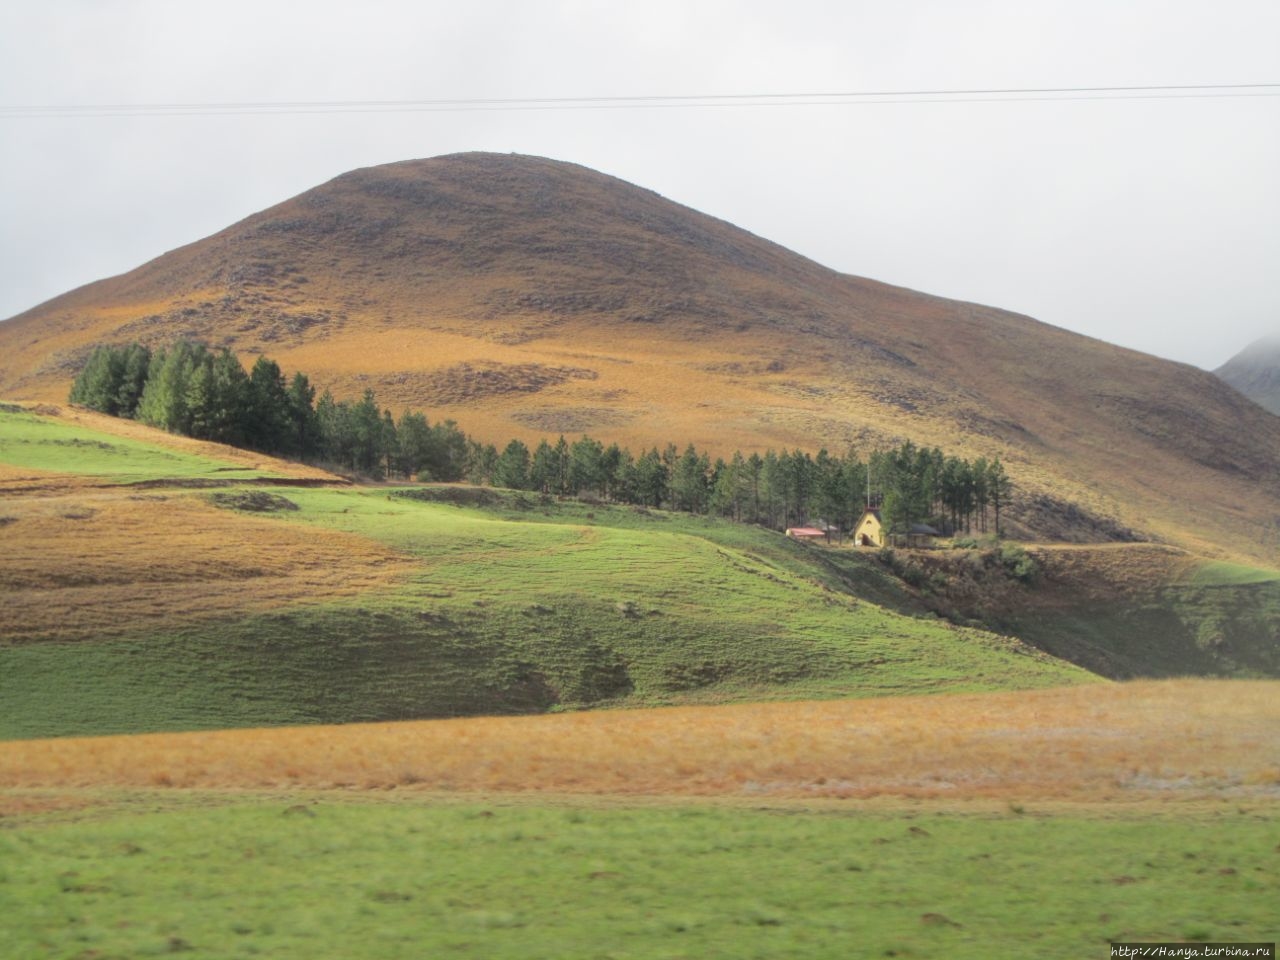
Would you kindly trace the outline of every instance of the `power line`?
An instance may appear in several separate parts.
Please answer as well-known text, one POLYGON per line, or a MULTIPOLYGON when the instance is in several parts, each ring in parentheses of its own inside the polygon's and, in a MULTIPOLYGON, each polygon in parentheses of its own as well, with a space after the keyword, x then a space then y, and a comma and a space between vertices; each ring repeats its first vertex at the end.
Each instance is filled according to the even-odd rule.
POLYGON ((1099 100, 1198 99, 1280 96, 1280 83, 1250 83, 966 89, 941 89, 784 93, 508 98, 293 101, 246 101, 167 103, 52 104, 0 106, 0 119, 174 116, 227 116, 426 112, 707 108, 753 107, 842 106, 865 104, 1032 102, 1099 100))

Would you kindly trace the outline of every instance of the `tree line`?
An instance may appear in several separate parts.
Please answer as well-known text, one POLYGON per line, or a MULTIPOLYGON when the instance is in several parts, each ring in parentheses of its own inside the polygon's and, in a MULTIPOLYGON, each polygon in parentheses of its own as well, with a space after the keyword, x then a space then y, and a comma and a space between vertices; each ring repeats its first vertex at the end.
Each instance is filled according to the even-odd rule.
POLYGON ((515 438, 501 449, 469 438, 452 419, 431 423, 423 413, 406 409, 397 420, 367 388, 358 402, 337 401, 327 389, 319 398, 305 373, 287 379, 276 362, 261 356, 248 372, 229 350, 212 351, 198 343, 182 342, 154 352, 140 344, 97 347, 72 386, 69 401, 112 415, 131 418, 171 432, 339 468, 374 478, 394 477, 443 482, 465 481, 557 496, 581 497, 719 516, 781 529, 819 518, 843 530, 852 528, 870 501, 880 509, 882 524, 892 534, 926 521, 949 532, 987 530, 990 515, 999 535, 1001 510, 1008 502, 1012 486, 999 459, 970 461, 907 442, 862 461, 852 449, 843 455, 782 449, 716 458, 690 444, 681 452, 673 443, 638 453, 585 435, 575 441, 542 439, 534 448, 515 438))
POLYGON ((323 463, 371 477, 400 476, 455 481, 465 477, 469 440, 452 420, 430 425, 423 414, 406 410, 397 423, 390 412, 379 407, 370 389, 357 402, 337 401, 327 389, 317 400, 315 388, 304 373, 297 372, 288 381, 276 362, 261 356, 248 372, 230 350, 212 351, 202 344, 184 341, 154 352, 142 345, 96 347, 72 387, 69 401, 115 416, 132 418, 170 432, 308 462, 323 463))

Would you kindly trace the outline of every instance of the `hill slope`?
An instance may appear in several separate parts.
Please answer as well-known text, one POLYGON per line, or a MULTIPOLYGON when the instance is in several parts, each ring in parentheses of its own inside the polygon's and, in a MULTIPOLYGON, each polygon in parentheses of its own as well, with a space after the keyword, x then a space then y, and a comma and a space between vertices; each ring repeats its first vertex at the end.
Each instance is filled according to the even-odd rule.
MULTIPOLYGON (((1008 637, 914 617, 860 598, 851 579, 822 564, 820 553, 768 530, 674 514, 568 503, 476 488, 361 488, 294 476, 170 452, 21 411, 1 409, 0 464, 0 524, 6 537, 0 572, 5 615, 0 626, 0 739, 110 732, 363 721, 539 711, 571 706, 626 706, 1031 688, 1097 681, 1098 677, 1008 637)), ((869 558, 861 579, 888 579, 869 558)))
POLYGON ((1273 562, 1280 553, 1280 423, 1210 374, 1101 343, 1000 310, 940 298, 836 273, 758 237, 613 178, 570 164, 529 157, 465 154, 354 171, 122 276, 88 285, 0 324, 0 394, 59 400, 94 343, 200 337, 250 355, 263 351, 345 396, 373 386, 384 403, 418 406, 491 440, 585 431, 634 446, 691 441, 714 451, 789 446, 869 449, 908 438, 966 455, 1002 455, 1021 492, 1008 516, 1026 533, 1082 540, 1153 537, 1206 553, 1239 554, 1273 562))
POLYGON ((1213 372, 1219 377, 1245 395, 1273 413, 1280 414, 1280 336, 1257 340, 1213 372))
POLYGON ((883 563, 877 551, 801 544, 761 528, 659 511, 555 500, 527 493, 456 485, 359 487, 316 471, 82 412, 52 416, 0 405, 0 520, 6 547, 0 565, 5 616, 0 628, 0 738, 533 712, 562 707, 655 705, 1031 688, 1116 678, 1199 675, 1280 676, 1280 572, 1200 560, 1172 547, 1138 544, 1032 547, 1039 571, 1029 578, 1005 566, 999 549, 920 551, 883 563))

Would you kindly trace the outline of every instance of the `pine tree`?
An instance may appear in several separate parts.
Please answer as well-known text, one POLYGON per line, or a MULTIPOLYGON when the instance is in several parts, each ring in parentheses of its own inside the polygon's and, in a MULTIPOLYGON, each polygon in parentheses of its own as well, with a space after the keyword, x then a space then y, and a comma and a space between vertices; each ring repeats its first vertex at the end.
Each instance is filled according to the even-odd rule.
POLYGON ((498 453, 494 444, 485 444, 468 438, 467 445, 465 476, 467 482, 474 485, 488 485, 492 484, 498 458, 498 453))
POLYGON ((670 489, 672 504, 675 509, 696 513, 702 512, 705 508, 708 496, 708 485, 709 463, 706 454, 700 456, 691 442, 682 455, 676 460, 670 483, 670 489))
POLYGON ((975 511, 978 517, 981 531, 985 534, 987 530, 987 514, 990 503, 989 474, 990 466, 985 458, 979 458, 971 464, 970 475, 972 479, 973 499, 975 511))
POLYGON ((751 493, 749 469, 747 462, 740 451, 735 451, 730 461, 717 460, 713 473, 714 477, 711 494, 711 508, 715 513, 729 517, 736 521, 741 521, 750 501, 751 493))
POLYGON ((69 395, 69 402, 85 406, 91 409, 114 416, 119 412, 119 396, 124 374, 124 358, 120 351, 108 346, 97 346, 74 382, 69 395))
POLYGON ((294 375, 289 385, 287 397, 290 439, 287 449, 305 461, 311 459, 318 453, 319 439, 319 428, 314 407, 315 391, 305 374, 299 372, 294 375))
POLYGON ((212 364, 202 363, 193 368, 185 380, 185 388, 182 395, 183 407, 186 412, 186 428, 180 431, 197 439, 212 440, 218 425, 215 414, 216 401, 214 393, 212 364))
POLYGON ((997 538, 1002 536, 1001 524, 1000 520, 1002 505, 1007 504, 1012 493, 1012 483, 1005 471, 998 457, 987 466, 987 482, 988 494, 994 510, 995 533, 997 538))
POLYGON ((495 485, 509 489, 522 490, 530 489, 530 454, 527 446, 521 440, 513 439, 507 445, 499 456, 494 466, 493 481, 495 485))
POLYGON ((140 343, 134 343, 123 350, 121 378, 116 392, 117 416, 135 418, 137 414, 138 406, 149 376, 152 355, 150 349, 140 343))
POLYGON ((384 450, 383 427, 382 417, 372 388, 366 388, 360 401, 351 407, 351 423, 353 435, 352 466, 356 471, 369 476, 380 476, 384 450))
POLYGON ((558 473, 558 469, 555 462, 555 451, 544 437, 540 442, 533 454, 530 467, 530 488, 545 494, 551 493, 558 473))
POLYGON ((295 453, 291 397, 284 376, 276 362, 260 356, 249 374, 244 425, 245 441, 250 448, 269 453, 295 453))
POLYGON ((584 435, 581 439, 575 442, 569 450, 569 467, 567 473, 568 494, 576 496, 585 491, 596 491, 602 493, 605 487, 603 463, 604 457, 604 448, 600 442, 584 435))
POLYGON ((611 482, 611 495, 619 501, 630 504, 639 504, 639 498, 635 458, 628 448, 619 448, 617 464, 613 471, 613 478, 611 482))
POLYGON ((428 421, 423 413, 405 410, 397 426, 398 454, 396 469, 400 474, 409 479, 415 478, 424 470, 431 461, 433 439, 428 421))
POLYGON ((762 459, 760 475, 760 510, 757 518, 767 526, 777 528, 785 525, 785 520, 780 525, 779 520, 780 516, 785 516, 785 510, 787 486, 783 466, 777 453, 769 448, 762 459))
POLYGON ((630 460, 630 453, 623 450, 616 442, 603 450, 600 467, 601 471, 601 494, 606 499, 617 498, 624 460, 630 460))
POLYGON ((749 489, 751 509, 750 515, 752 522, 759 522, 761 518, 761 496, 764 468, 764 461, 758 452, 753 452, 746 460, 746 482, 749 489))
POLYGON ((556 473, 553 482, 553 489, 556 494, 562 496, 568 492, 570 460, 570 449, 565 437, 561 434, 554 447, 554 464, 556 473))
POLYGON ((644 506, 661 507, 668 494, 668 468, 655 447, 641 455, 636 461, 636 486, 639 502, 644 506))
POLYGON ((902 534, 908 530, 911 522, 903 500, 897 489, 890 488, 883 496, 880 509, 881 526, 886 537, 902 534))
POLYGON ((383 410, 380 437, 380 450, 381 456, 379 467, 385 476, 390 476, 396 468, 400 458, 400 443, 397 427, 390 410, 383 410))
POLYGON ((431 460, 429 467, 431 477, 442 482, 457 482, 465 477, 467 454, 467 438, 453 419, 436 423, 432 428, 431 460))
MULTIPOLYGON (((208 439, 235 446, 244 446, 250 426, 251 408, 249 378, 237 357, 225 348, 213 357, 210 365, 211 381, 207 408, 202 412, 208 439)), ((198 414, 193 405, 192 410, 193 423, 198 414)))
POLYGON ((180 340, 170 348, 154 356, 149 367, 149 374, 138 405, 137 418, 147 424, 170 432, 191 435, 191 419, 186 397, 189 380, 194 370, 207 364, 209 359, 206 347, 180 340))
POLYGON ((349 404, 336 402, 327 389, 321 396, 316 406, 316 416, 320 440, 319 445, 321 458, 341 468, 355 469, 355 455, 356 437, 349 404))

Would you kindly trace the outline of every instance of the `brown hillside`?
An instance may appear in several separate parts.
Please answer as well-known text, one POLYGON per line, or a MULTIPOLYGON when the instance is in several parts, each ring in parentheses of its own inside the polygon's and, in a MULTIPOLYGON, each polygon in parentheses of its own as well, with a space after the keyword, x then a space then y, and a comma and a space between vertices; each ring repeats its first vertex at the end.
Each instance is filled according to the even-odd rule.
POLYGON ((785 446, 867 449, 909 438, 964 455, 1002 455, 1021 490, 1014 516, 1028 532, 1073 540, 1154 537, 1207 553, 1241 553, 1274 563, 1280 555, 1280 422, 1205 372, 1094 341, 1001 310, 952 301, 833 272, 760 238, 613 178, 570 164, 520 156, 465 154, 354 171, 131 272, 83 287, 0 324, 0 396, 63 401, 72 377, 93 343, 200 337, 251 358, 263 351, 344 397, 373 386, 383 404, 424 408, 488 440, 586 432, 633 446, 690 441, 716 451, 785 446))

